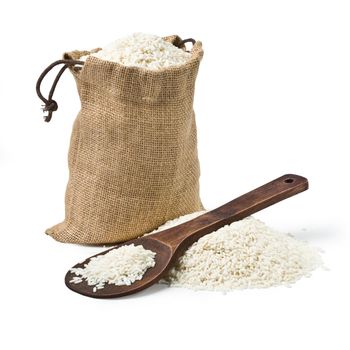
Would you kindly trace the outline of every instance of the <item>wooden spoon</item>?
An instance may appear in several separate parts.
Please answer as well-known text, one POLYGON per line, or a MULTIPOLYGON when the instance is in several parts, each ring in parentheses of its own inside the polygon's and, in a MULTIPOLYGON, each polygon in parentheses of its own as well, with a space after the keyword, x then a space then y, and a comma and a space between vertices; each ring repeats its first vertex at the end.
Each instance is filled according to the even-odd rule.
MULTIPOLYGON (((130 285, 117 286, 113 284, 105 284, 104 288, 93 292, 93 286, 89 286, 85 280, 78 284, 70 283, 75 274, 69 271, 66 275, 65 282, 68 288, 83 295, 96 298, 111 298, 123 296, 138 292, 158 282, 167 271, 185 251, 186 249, 201 237, 218 229, 223 226, 242 219, 254 213, 285 199, 308 189, 308 179, 297 175, 287 174, 243 195, 212 211, 206 213, 192 220, 166 230, 140 238, 125 242, 94 256, 106 254, 108 252, 121 246, 130 244, 141 245, 146 249, 156 252, 155 261, 155 266, 147 270, 142 279, 137 281, 130 285)), ((91 256, 83 262, 74 266, 75 268, 82 267, 90 261, 91 256)))

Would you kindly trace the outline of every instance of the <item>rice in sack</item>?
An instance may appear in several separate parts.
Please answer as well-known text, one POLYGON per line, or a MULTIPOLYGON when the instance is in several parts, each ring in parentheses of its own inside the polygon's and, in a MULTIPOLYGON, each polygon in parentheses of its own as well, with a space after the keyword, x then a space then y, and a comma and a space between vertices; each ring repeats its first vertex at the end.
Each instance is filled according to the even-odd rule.
MULTIPOLYGON (((196 123, 193 108, 194 88, 199 65, 203 55, 202 44, 198 40, 193 46, 185 63, 157 69, 129 66, 99 58, 91 54, 98 53, 100 49, 89 51, 75 51, 64 54, 64 60, 58 61, 47 68, 39 79, 37 86, 38 95, 45 103, 45 110, 49 112, 47 120, 51 119, 52 114, 57 108, 57 103, 52 99, 55 83, 48 99, 44 98, 40 91, 41 80, 51 68, 60 63, 64 65, 58 76, 68 67, 75 79, 81 102, 81 109, 74 123, 68 156, 69 176, 65 199, 65 220, 49 229, 45 232, 60 242, 94 244, 117 243, 135 238, 154 229, 166 221, 187 213, 203 209, 199 195, 199 163, 197 153, 196 123), (80 60, 82 56, 87 56, 85 61, 80 60)), ((165 41, 184 51, 185 44, 177 35, 164 37, 165 41)))

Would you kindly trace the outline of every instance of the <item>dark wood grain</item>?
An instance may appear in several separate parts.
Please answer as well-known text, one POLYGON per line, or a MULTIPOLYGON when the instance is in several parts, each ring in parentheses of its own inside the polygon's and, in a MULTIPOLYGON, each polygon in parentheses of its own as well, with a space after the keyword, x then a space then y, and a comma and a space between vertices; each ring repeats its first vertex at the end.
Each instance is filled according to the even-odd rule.
MULTIPOLYGON (((239 197, 212 211, 206 213, 192 220, 161 232, 134 240, 122 243, 95 256, 104 254, 123 245, 128 245, 134 243, 136 246, 142 244, 145 249, 149 249, 156 252, 156 263, 154 267, 149 269, 140 281, 137 281, 129 286, 124 286, 106 285, 104 289, 93 292, 93 286, 88 286, 85 281, 79 284, 75 284, 68 282, 76 275, 69 272, 66 275, 65 282, 68 288, 76 292, 90 297, 103 298, 119 297, 140 291, 159 281, 180 255, 192 244, 203 236, 235 221, 242 219, 274 204, 308 189, 308 179, 297 175, 287 174, 249 192, 239 197)), ((80 267, 89 262, 91 257, 82 262, 73 267, 80 267)))

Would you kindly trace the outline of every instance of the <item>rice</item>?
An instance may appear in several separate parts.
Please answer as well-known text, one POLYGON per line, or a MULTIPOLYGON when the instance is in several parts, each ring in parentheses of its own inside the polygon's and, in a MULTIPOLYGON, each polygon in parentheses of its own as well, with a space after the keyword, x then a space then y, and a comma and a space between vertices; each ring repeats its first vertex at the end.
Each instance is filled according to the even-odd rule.
MULTIPOLYGON (((162 38, 155 35, 140 33, 135 33, 127 37, 119 39, 108 45, 101 50, 90 55, 101 59, 118 63, 127 66, 141 67, 153 70, 159 70, 159 69, 183 64, 187 62, 191 56, 191 54, 182 49, 178 48, 171 43, 166 41, 162 38)), ((79 58, 84 61, 89 55, 79 58)))
MULTIPOLYGON (((282 234, 270 228, 262 222, 252 217, 244 219, 225 226, 214 232, 204 236, 191 246, 168 273, 161 282, 169 284, 170 286, 185 287, 198 290, 208 290, 227 291, 248 288, 264 288, 281 285, 290 285, 303 277, 309 277, 313 270, 323 265, 319 250, 302 241, 296 239, 290 235, 282 234)), ((180 217, 164 224, 152 233, 161 231, 192 219, 205 212, 201 211, 180 217)))
MULTIPOLYGON (((280 233, 270 228, 261 221, 252 217, 244 219, 225 226, 201 238, 190 247, 186 251, 160 282, 177 287, 184 287, 197 290, 230 291, 238 289, 255 288, 264 288, 282 285, 290 286, 301 278, 311 276, 311 272, 323 264, 319 250, 311 246, 306 242, 295 239, 292 235, 280 233)), ((114 249, 105 254, 94 257, 82 268, 74 268, 70 271, 76 275, 71 279, 70 283, 80 283, 86 280, 87 284, 93 287, 94 292, 105 287, 105 284, 124 285, 130 285, 136 281, 141 279, 146 271, 155 265, 155 257, 156 253, 146 249, 141 245, 130 244, 114 249)), ((206 212, 200 211, 171 220, 149 234, 155 233, 190 220, 206 212)))
POLYGON ((70 283, 78 284, 85 280, 89 286, 93 286, 93 292, 95 292, 99 289, 103 289, 107 283, 117 285, 115 286, 130 285, 136 281, 141 280, 144 274, 147 270, 155 265, 155 257, 156 253, 146 249, 141 245, 125 245, 118 248, 114 249, 103 255, 99 255, 91 258, 89 262, 82 268, 72 268, 70 271, 76 275, 71 279, 70 283))

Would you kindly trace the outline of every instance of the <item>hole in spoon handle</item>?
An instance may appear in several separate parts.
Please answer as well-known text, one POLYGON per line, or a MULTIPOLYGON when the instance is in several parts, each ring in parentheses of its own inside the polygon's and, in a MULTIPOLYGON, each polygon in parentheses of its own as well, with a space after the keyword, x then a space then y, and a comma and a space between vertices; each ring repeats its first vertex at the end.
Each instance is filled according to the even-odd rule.
POLYGON ((308 189, 308 180, 304 177, 293 174, 287 174, 253 190, 216 209, 215 212, 224 218, 226 216, 229 221, 233 220, 238 220, 253 214, 263 209, 308 189))

